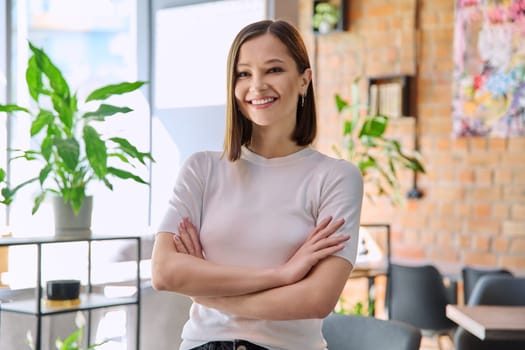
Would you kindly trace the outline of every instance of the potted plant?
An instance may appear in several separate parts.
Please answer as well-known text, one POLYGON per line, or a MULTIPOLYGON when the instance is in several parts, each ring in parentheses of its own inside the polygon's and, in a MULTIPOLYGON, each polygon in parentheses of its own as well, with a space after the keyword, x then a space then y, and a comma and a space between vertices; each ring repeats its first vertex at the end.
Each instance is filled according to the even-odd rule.
POLYGON ((320 2, 315 5, 314 14, 312 18, 312 25, 315 30, 322 34, 326 34, 335 29, 338 23, 339 19, 339 11, 337 6, 329 2, 320 2))
POLYGON ((373 202, 373 196, 387 196, 393 205, 401 204, 403 200, 400 191, 400 183, 397 170, 406 169, 419 173, 426 172, 417 152, 406 152, 399 141, 385 136, 389 121, 388 115, 368 115, 368 107, 360 101, 357 79, 351 86, 352 104, 343 99, 339 94, 334 95, 338 114, 349 113, 349 117, 343 117, 343 140, 344 148, 342 152, 336 145, 334 150, 338 156, 356 164, 361 172, 365 184, 370 184, 375 193, 365 192, 366 196, 373 202))
MULTIPOLYGON (((86 326, 86 320, 84 316, 81 311, 77 311, 75 319, 75 322, 77 329, 74 331, 63 340, 60 337, 55 340, 55 346, 57 350, 88 350, 95 349, 101 346, 108 341, 90 345, 86 348, 83 347, 84 337, 84 330, 86 326)), ((26 341, 30 349, 35 350, 35 347, 31 332, 29 330, 26 334, 26 341)))
MULTIPOLYGON (((37 146, 28 150, 13 150, 15 156, 9 161, 22 160, 41 163, 39 173, 16 186, 11 187, 6 185, 2 188, 0 201, 5 204, 11 203, 16 192, 34 181, 39 182, 41 192, 34 198, 33 215, 49 193, 59 198, 58 204, 63 203, 68 210, 78 218, 81 208, 89 208, 88 201, 92 198, 87 195, 87 186, 93 181, 102 181, 108 189, 113 190, 111 178, 130 179, 142 184, 148 183, 130 170, 136 166, 147 166, 147 161, 154 161, 150 153, 140 151, 126 138, 115 136, 111 137, 101 134, 96 127, 111 117, 133 111, 130 107, 113 105, 102 102, 112 96, 125 94, 139 89, 145 83, 140 81, 112 84, 95 89, 83 101, 81 107, 88 110, 80 112, 78 95, 72 92, 60 69, 53 63, 46 53, 29 42, 29 47, 32 53, 28 61, 26 73, 26 81, 30 96, 34 103, 32 108, 12 104, 0 105, 0 112, 19 112, 28 113, 32 118, 30 135, 37 146)), ((5 180, 5 171, 0 171, 0 183, 5 180)))

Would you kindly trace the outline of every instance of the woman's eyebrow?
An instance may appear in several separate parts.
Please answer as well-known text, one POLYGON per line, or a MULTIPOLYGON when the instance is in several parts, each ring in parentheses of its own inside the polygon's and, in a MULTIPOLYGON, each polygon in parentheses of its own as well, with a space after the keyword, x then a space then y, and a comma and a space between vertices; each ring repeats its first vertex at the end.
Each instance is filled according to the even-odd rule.
MULTIPOLYGON (((278 58, 272 58, 274 59, 270 59, 264 62, 264 64, 265 64, 284 63, 284 61, 278 58)), ((246 63, 239 62, 237 65, 238 67, 243 66, 250 66, 250 64, 246 63)))

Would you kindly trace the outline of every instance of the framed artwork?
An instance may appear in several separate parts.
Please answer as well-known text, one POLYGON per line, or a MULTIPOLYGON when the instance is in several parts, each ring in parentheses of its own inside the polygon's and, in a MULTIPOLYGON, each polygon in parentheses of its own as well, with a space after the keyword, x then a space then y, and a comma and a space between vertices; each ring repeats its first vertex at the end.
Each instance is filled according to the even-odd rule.
POLYGON ((456 11, 454 39, 453 119, 453 131, 455 136, 525 137, 525 0, 456 0, 456 11))

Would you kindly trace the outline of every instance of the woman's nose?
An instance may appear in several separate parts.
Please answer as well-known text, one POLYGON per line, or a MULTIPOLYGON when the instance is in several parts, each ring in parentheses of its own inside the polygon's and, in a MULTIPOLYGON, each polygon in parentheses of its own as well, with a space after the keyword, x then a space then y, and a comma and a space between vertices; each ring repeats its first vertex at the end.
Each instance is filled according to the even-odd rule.
POLYGON ((251 82, 250 87, 250 91, 253 92, 262 91, 268 88, 268 86, 262 77, 254 76, 251 82))

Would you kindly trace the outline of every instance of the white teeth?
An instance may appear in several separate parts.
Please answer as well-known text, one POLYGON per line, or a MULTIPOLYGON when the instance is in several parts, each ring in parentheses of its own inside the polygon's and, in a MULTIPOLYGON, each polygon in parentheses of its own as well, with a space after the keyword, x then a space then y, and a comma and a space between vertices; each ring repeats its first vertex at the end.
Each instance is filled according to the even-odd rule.
POLYGON ((271 102, 275 100, 274 98, 263 98, 265 99, 252 100, 251 103, 255 105, 259 105, 271 102))

